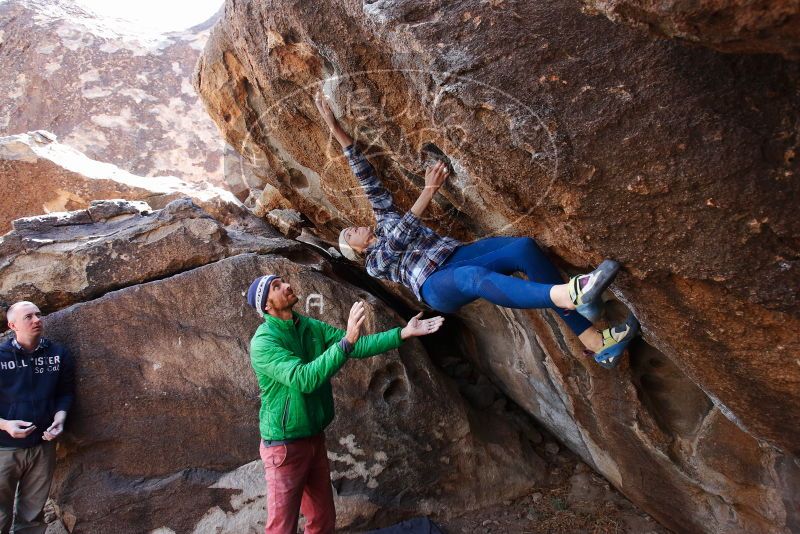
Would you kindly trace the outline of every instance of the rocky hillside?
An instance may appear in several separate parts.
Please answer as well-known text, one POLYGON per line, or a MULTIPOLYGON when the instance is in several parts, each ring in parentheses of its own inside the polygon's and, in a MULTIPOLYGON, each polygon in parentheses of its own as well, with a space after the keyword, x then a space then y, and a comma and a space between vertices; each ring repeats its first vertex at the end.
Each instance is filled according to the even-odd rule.
MULTIPOLYGON (((512 397, 632 500, 665 525, 679 532, 790 532, 800 529, 800 372, 797 333, 800 323, 798 257, 798 128, 800 68, 780 55, 734 55, 659 38, 587 12, 580 2, 337 2, 292 3, 255 0, 228 3, 210 38, 193 78, 207 109, 229 143, 253 163, 255 177, 301 211, 324 237, 332 238, 345 225, 371 223, 369 209, 313 106, 312 95, 321 88, 332 98, 337 115, 367 149, 401 207, 408 208, 419 191, 425 162, 433 155, 449 158, 455 173, 431 209, 429 224, 464 240, 500 234, 533 236, 572 273, 612 256, 624 264, 614 295, 643 322, 644 338, 617 371, 609 373, 581 357, 577 341, 551 313, 502 310, 480 303, 462 309, 452 339, 512 397)), ((664 27, 682 14, 666 9, 651 16, 664 27)), ((768 25, 758 34, 764 42, 780 42, 783 34, 768 25)), ((796 5, 785 17, 796 21, 796 5)))
POLYGON ((204 112, 190 81, 192 70, 207 39, 212 21, 189 30, 160 35, 142 33, 120 22, 99 18, 67 0, 15 0, 0 3, 0 89, 4 96, 0 104, 0 135, 9 135, 42 129, 52 132, 63 142, 97 160, 112 163, 127 171, 140 176, 173 175, 190 182, 223 183, 223 145, 213 124, 204 112))
POLYGON ((46 213, 69 211, 88 207, 92 200, 124 198, 130 200, 145 200, 151 207, 162 208, 170 201, 185 196, 190 196, 205 204, 236 205, 238 200, 229 192, 205 183, 189 183, 171 176, 144 177, 135 175, 109 163, 95 160, 69 146, 59 142, 51 132, 39 131, 4 137, 0 137, 0 185, 9 193, 0 198, 0 233, 4 233, 11 229, 11 223, 14 219, 46 213))

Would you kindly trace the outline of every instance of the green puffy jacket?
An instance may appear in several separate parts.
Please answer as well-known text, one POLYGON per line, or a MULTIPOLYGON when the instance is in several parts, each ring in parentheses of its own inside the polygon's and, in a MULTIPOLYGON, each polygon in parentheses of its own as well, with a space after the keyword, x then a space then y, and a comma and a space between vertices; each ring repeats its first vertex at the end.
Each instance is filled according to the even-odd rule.
MULTIPOLYGON (((337 344, 346 333, 325 323, 293 312, 293 320, 282 320, 264 313, 264 322, 258 328, 251 341, 250 352, 252 365, 260 388, 261 406, 259 416, 261 437, 266 440, 283 440, 313 436, 324 430, 334 417, 333 396, 329 379, 344 365, 348 357, 337 344)), ((349 357, 354 358, 366 358, 399 347, 402 343, 399 327, 385 332, 360 337, 349 357)))

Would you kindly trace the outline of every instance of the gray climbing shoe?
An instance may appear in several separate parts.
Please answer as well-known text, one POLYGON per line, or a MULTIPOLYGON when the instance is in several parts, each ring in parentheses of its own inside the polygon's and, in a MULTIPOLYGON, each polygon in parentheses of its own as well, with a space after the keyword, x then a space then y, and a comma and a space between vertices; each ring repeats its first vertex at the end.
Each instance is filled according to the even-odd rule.
POLYGON ((639 322, 631 312, 625 322, 602 331, 601 334, 603 338, 603 348, 599 354, 594 355, 595 361, 603 367, 607 369, 612 369, 617 366, 622 357, 624 351, 638 333, 640 326, 639 322))
POLYGON ((596 269, 587 274, 573 277, 568 283, 569 297, 576 307, 576 311, 593 323, 599 319, 602 309, 602 303, 601 296, 603 292, 613 281, 620 269, 619 263, 613 260, 606 259, 596 269))

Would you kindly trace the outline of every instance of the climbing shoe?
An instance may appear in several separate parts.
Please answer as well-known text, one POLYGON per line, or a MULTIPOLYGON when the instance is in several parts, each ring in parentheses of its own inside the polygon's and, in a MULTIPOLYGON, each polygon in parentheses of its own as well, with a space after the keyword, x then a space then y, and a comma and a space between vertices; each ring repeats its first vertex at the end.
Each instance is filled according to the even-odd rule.
POLYGON ((569 298, 576 307, 576 311, 593 323, 599 319, 601 312, 601 296, 604 290, 612 283, 620 268, 619 263, 613 260, 604 260, 597 268, 588 274, 572 277, 568 283, 569 298))
POLYGON ((633 314, 629 314, 625 322, 604 330, 600 332, 603 338, 603 347, 601 351, 593 356, 595 361, 603 367, 607 369, 612 369, 616 367, 621 359, 625 349, 638 332, 640 324, 633 314))

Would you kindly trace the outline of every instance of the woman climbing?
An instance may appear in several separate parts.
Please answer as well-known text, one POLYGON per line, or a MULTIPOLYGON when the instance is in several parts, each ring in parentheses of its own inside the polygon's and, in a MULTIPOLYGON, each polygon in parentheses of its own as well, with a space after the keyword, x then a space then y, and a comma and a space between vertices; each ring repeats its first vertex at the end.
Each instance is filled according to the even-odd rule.
POLYGON ((555 310, 600 365, 610 369, 617 365, 626 347, 638 332, 639 324, 632 314, 621 324, 599 331, 591 325, 601 314, 601 294, 611 284, 619 269, 619 263, 606 259, 592 272, 572 278, 565 284, 555 267, 530 237, 490 237, 468 244, 439 235, 421 222, 420 217, 448 176, 448 167, 440 161, 426 168, 424 189, 410 210, 404 214, 399 211, 371 165, 354 144, 352 137, 341 128, 322 92, 315 96, 315 103, 321 116, 343 149, 350 165, 371 203, 377 222, 375 230, 369 227, 348 227, 340 232, 339 243, 342 254, 352 261, 363 261, 370 276, 400 283, 411 289, 417 298, 439 312, 454 313, 461 307, 479 298, 510 309, 550 308, 555 310), (515 272, 524 272, 527 281, 511 276, 515 272))

